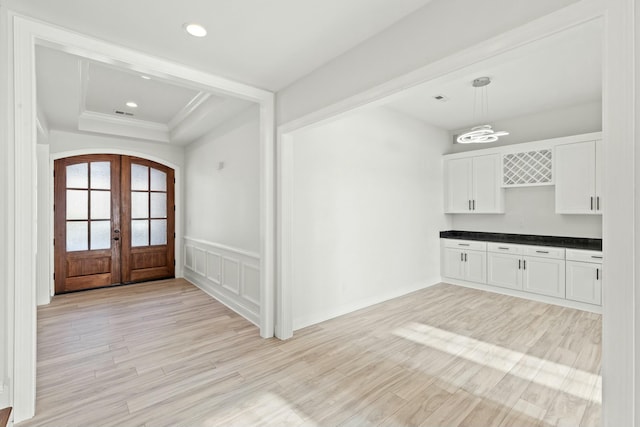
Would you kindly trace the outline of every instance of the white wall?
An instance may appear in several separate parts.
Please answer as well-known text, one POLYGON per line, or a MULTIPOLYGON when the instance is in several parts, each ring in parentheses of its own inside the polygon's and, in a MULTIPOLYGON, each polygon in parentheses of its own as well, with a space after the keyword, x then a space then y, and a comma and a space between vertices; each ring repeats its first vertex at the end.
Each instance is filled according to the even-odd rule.
POLYGON ((455 230, 527 234, 598 238, 602 238, 602 215, 561 215, 555 213, 555 186, 540 186, 537 187, 509 188, 505 190, 505 214, 484 214, 480 215, 456 214, 451 215, 451 227, 455 230))
POLYGON ((260 252, 260 197, 259 190, 260 178, 259 111, 257 107, 252 107, 185 148, 186 219, 185 236, 253 252, 260 252), (220 170, 220 163, 224 164, 220 170))
POLYGON ((376 86, 469 47, 479 42, 507 31, 573 3, 578 0, 434 0, 419 10, 294 83, 277 94, 277 122, 283 124, 376 86))
MULTIPOLYGON (((38 305, 44 305, 50 303, 51 289, 53 282, 53 278, 51 274, 51 260, 53 249, 53 243, 51 233, 52 214, 49 210, 52 194, 50 171, 49 145, 45 143, 40 143, 36 146, 38 175, 37 178, 37 203, 38 207, 37 218, 37 246, 36 261, 37 265, 36 282, 36 301, 38 305)), ((38 139, 44 142, 48 141, 47 135, 43 135, 39 132, 38 139)))
MULTIPOLYGON (((5 202, 0 205, 0 324, 0 405, 5 405, 9 403, 10 370, 10 361, 9 352, 13 351, 10 343, 9 330, 13 314, 11 296, 9 292, 9 287, 14 281, 12 276, 13 264, 13 259, 9 259, 12 249, 13 241, 9 231, 14 204, 5 202)), ((0 64, 4 64, 0 68, 0 168, 2 175, 0 182, 0 200, 9 201, 12 193, 9 189, 13 187, 11 161, 13 155, 13 135, 11 122, 13 116, 10 112, 13 101, 13 80, 9 72, 12 63, 12 59, 8 49, 12 39, 12 26, 8 20, 7 9, 0 4, 0 64)))
POLYGON ((385 108, 381 108, 352 115, 313 129, 294 133, 293 210, 293 324, 296 329, 436 283, 439 277, 439 232, 449 227, 443 211, 442 167, 441 157, 448 146, 448 133, 385 108))
POLYGON ((142 140, 107 136, 103 136, 95 134, 70 132, 52 129, 49 134, 49 142, 51 154, 79 150, 102 150, 107 149, 127 151, 133 153, 138 153, 142 157, 164 160, 180 167, 184 165, 184 147, 162 143, 147 142, 142 140))
POLYGON ((259 324, 261 311, 260 278, 260 119, 258 107, 251 107, 188 146, 185 151, 186 231, 184 242, 185 263, 185 277, 203 290, 255 324, 259 324))
MULTIPOLYGON (((466 214, 452 214, 452 228, 458 230, 527 234, 536 234, 596 238, 602 238, 602 215, 561 215, 555 213, 555 186, 538 187, 510 188, 505 190, 505 214, 470 215, 466 214)), ((495 129, 510 131, 510 136, 500 137, 500 142, 485 145, 481 144, 453 144, 451 137, 449 152, 458 152, 482 149, 488 146, 495 147, 558 137, 602 131, 602 102, 593 102, 580 105, 492 123, 495 129)))

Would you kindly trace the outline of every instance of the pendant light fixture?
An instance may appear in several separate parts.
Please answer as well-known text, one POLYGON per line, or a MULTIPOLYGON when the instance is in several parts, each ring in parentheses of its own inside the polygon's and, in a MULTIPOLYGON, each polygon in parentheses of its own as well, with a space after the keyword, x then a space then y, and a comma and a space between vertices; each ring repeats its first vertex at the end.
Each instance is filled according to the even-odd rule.
MULTIPOLYGON (((503 131, 494 131, 490 125, 486 124, 472 127, 471 130, 460 135, 456 138, 458 143, 488 143, 497 141, 500 136, 508 135, 510 133, 503 131)), ((472 85, 476 90, 474 92, 474 119, 478 108, 481 121, 487 120, 488 112, 488 90, 487 86, 491 83, 490 77, 481 77, 473 80, 472 85)))

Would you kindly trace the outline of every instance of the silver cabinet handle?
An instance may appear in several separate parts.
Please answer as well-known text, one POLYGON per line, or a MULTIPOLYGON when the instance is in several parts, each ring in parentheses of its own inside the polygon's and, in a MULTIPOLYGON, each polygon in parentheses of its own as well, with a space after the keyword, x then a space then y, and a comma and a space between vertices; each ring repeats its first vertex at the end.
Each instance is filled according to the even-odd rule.
POLYGON ((468 200, 468 210, 472 210, 471 207, 471 200, 468 200))
POLYGON ((600 276, 599 278, 600 275, 599 272, 599 268, 597 268, 596 271, 596 280, 599 280, 600 276))
POLYGON ((464 255, 461 251, 461 261, 464 261, 464 255))
POLYGON ((550 253, 548 251, 544 251, 536 250, 536 253, 542 253, 546 254, 550 253))
POLYGON ((591 258, 597 259, 601 259, 604 257, 600 256, 591 256, 591 258))
POLYGON ((503 250, 509 250, 509 248, 507 247, 498 247, 498 249, 503 250))
POLYGON ((526 260, 523 260, 523 270, 526 270, 526 260))
POLYGON ((518 260, 518 268, 520 271, 521 267, 521 260, 518 260))
POLYGON ((593 210, 594 208, 594 198, 595 197, 591 196, 590 201, 590 210, 593 210))
POLYGON ((473 210, 476 210, 476 206, 475 208, 476 203, 475 199, 473 200, 472 201, 473 210))
POLYGON ((468 261, 467 256, 467 252, 466 254, 465 252, 464 257, 465 262, 467 262, 468 261))
POLYGON ((469 244, 458 244, 458 246, 463 246, 467 247, 471 245, 469 244))
POLYGON ((598 195, 596 198, 596 206, 597 210, 600 210, 600 198, 598 195))

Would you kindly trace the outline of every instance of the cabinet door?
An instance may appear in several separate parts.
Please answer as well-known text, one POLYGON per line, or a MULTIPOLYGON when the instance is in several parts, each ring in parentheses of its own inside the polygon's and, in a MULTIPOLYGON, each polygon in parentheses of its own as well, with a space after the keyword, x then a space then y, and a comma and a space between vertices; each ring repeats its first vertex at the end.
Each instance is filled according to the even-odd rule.
POLYGON ((604 201, 602 195, 602 184, 603 168, 602 145, 602 141, 598 139, 595 143, 595 148, 596 152, 595 159, 595 188, 596 204, 595 209, 598 213, 602 213, 603 205, 604 201))
POLYGON ((602 277, 601 264, 596 264, 572 261, 566 261, 566 298, 570 300, 583 302, 597 305, 601 305, 602 277))
POLYGON ((486 271, 486 252, 482 251, 466 251, 464 254, 465 263, 464 261, 464 279, 470 281, 478 283, 486 283, 487 276, 486 271))
POLYGON ((488 253, 488 284, 508 288, 522 290, 522 273, 521 275, 522 260, 521 256, 517 255, 498 253, 488 253))
POLYGON ((446 175, 445 184, 445 213, 467 213, 471 212, 470 206, 471 196, 472 162, 472 158, 446 160, 445 164, 446 175))
POLYGON ((443 266, 443 276, 446 277, 456 279, 464 279, 464 254, 462 250, 447 248, 444 249, 443 266))
POLYGON ((472 202, 473 213, 500 213, 504 212, 504 190, 501 186, 501 169, 500 165, 502 157, 498 154, 491 155, 479 156, 473 158, 473 166, 472 179, 473 183, 472 202))
POLYGON ((598 213, 595 209, 596 201, 596 155, 595 140, 577 143, 558 145, 555 150, 555 193, 556 213, 573 214, 589 214, 598 213))
POLYGON ((529 292, 563 298, 565 297, 565 259, 555 259, 531 257, 523 257, 523 290, 529 292))

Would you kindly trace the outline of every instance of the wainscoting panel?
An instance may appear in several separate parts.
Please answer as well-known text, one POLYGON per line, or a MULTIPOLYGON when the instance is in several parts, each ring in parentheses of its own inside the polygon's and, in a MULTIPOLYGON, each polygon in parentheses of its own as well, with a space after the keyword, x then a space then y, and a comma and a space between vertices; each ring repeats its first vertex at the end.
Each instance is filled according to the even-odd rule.
POLYGON ((206 276, 205 252, 205 250, 198 248, 194 248, 194 256, 195 260, 194 271, 203 276, 206 276))
POLYGON ((207 252, 207 264, 206 268, 207 274, 207 279, 215 284, 220 285, 221 283, 221 258, 220 254, 212 252, 207 252))
POLYGON ((253 302, 259 305, 260 293, 260 271, 258 266, 249 264, 243 264, 242 276, 243 278, 242 283, 241 296, 248 300, 253 302))
POLYGON ((240 249, 189 237, 184 237, 184 277, 213 297, 258 326, 260 315, 260 255, 240 249))
POLYGON ((223 281, 222 286, 237 295, 239 295, 240 275, 240 262, 236 259, 232 259, 227 257, 223 257, 223 281))

